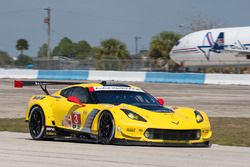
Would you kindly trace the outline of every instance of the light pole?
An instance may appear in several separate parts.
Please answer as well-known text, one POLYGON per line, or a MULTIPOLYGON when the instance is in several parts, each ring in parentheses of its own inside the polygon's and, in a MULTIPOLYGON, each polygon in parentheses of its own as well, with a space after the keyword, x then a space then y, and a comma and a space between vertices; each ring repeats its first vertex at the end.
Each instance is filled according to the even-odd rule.
POLYGON ((45 22, 48 26, 48 39, 47 46, 48 44, 47 54, 47 58, 50 59, 50 50, 51 36, 51 26, 50 28, 51 24, 50 25, 51 21, 51 9, 50 8, 46 8, 43 10, 47 11, 47 16, 44 20, 44 24, 45 22))

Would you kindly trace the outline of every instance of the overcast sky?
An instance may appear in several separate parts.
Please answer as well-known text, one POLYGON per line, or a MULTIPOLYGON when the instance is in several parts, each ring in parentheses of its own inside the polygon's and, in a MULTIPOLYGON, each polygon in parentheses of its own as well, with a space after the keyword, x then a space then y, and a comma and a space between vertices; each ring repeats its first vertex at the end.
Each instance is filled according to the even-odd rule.
POLYGON ((62 37, 67 36, 75 42, 82 40, 86 40, 93 46, 98 46, 101 40, 109 38, 116 38, 126 43, 131 53, 134 53, 135 47, 134 36, 140 36, 139 49, 148 49, 151 38, 162 31, 186 32, 183 28, 178 27, 178 25, 186 25, 188 18, 196 15, 200 15, 206 19, 212 20, 221 23, 224 27, 239 26, 250 26, 250 1, 248 0, 156 0, 0 0, 0 50, 7 51, 11 56, 16 56, 20 53, 15 50, 16 39, 24 38, 29 41, 30 47, 25 53, 29 55, 36 56, 38 50, 41 45, 47 41, 47 27, 43 20, 47 13, 43 9, 48 7, 52 8, 52 48, 56 45, 62 37))

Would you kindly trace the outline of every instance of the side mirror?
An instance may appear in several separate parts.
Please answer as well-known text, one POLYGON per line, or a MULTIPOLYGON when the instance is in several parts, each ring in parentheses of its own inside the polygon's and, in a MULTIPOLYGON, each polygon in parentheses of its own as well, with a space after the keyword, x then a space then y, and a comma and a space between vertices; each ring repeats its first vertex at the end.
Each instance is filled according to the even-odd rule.
POLYGON ((67 99, 67 101, 75 103, 83 107, 86 105, 82 104, 78 98, 74 96, 69 96, 67 99))
POLYGON ((163 98, 158 98, 157 100, 160 105, 164 106, 165 101, 164 100, 163 98))

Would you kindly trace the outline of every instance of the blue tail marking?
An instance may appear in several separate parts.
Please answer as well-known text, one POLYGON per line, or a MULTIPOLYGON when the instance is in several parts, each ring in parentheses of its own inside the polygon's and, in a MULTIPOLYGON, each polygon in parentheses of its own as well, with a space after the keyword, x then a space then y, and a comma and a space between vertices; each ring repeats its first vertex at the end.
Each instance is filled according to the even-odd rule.
POLYGON ((203 46, 198 46, 198 47, 204 54, 204 55, 209 62, 210 58, 210 52, 219 53, 221 53, 224 49, 224 32, 220 32, 215 42, 213 39, 212 34, 213 33, 209 32, 205 35, 205 38, 204 36, 203 46), (207 40, 208 44, 209 45, 205 45, 205 40, 207 40))

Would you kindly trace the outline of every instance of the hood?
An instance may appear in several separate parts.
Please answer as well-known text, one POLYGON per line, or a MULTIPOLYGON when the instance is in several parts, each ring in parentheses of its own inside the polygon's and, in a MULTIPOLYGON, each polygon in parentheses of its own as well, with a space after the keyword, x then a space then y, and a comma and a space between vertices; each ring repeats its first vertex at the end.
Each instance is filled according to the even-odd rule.
POLYGON ((122 104, 118 106, 122 109, 126 109, 136 113, 143 117, 143 118, 147 120, 147 125, 151 127, 167 129, 193 129, 197 128, 197 124, 193 110, 194 109, 188 108, 180 108, 174 109, 162 106, 147 106, 149 105, 141 106, 134 106, 126 104, 122 104))
POLYGON ((170 113, 174 112, 171 108, 167 108, 163 106, 159 105, 136 105, 136 107, 150 111, 160 113, 170 113))

